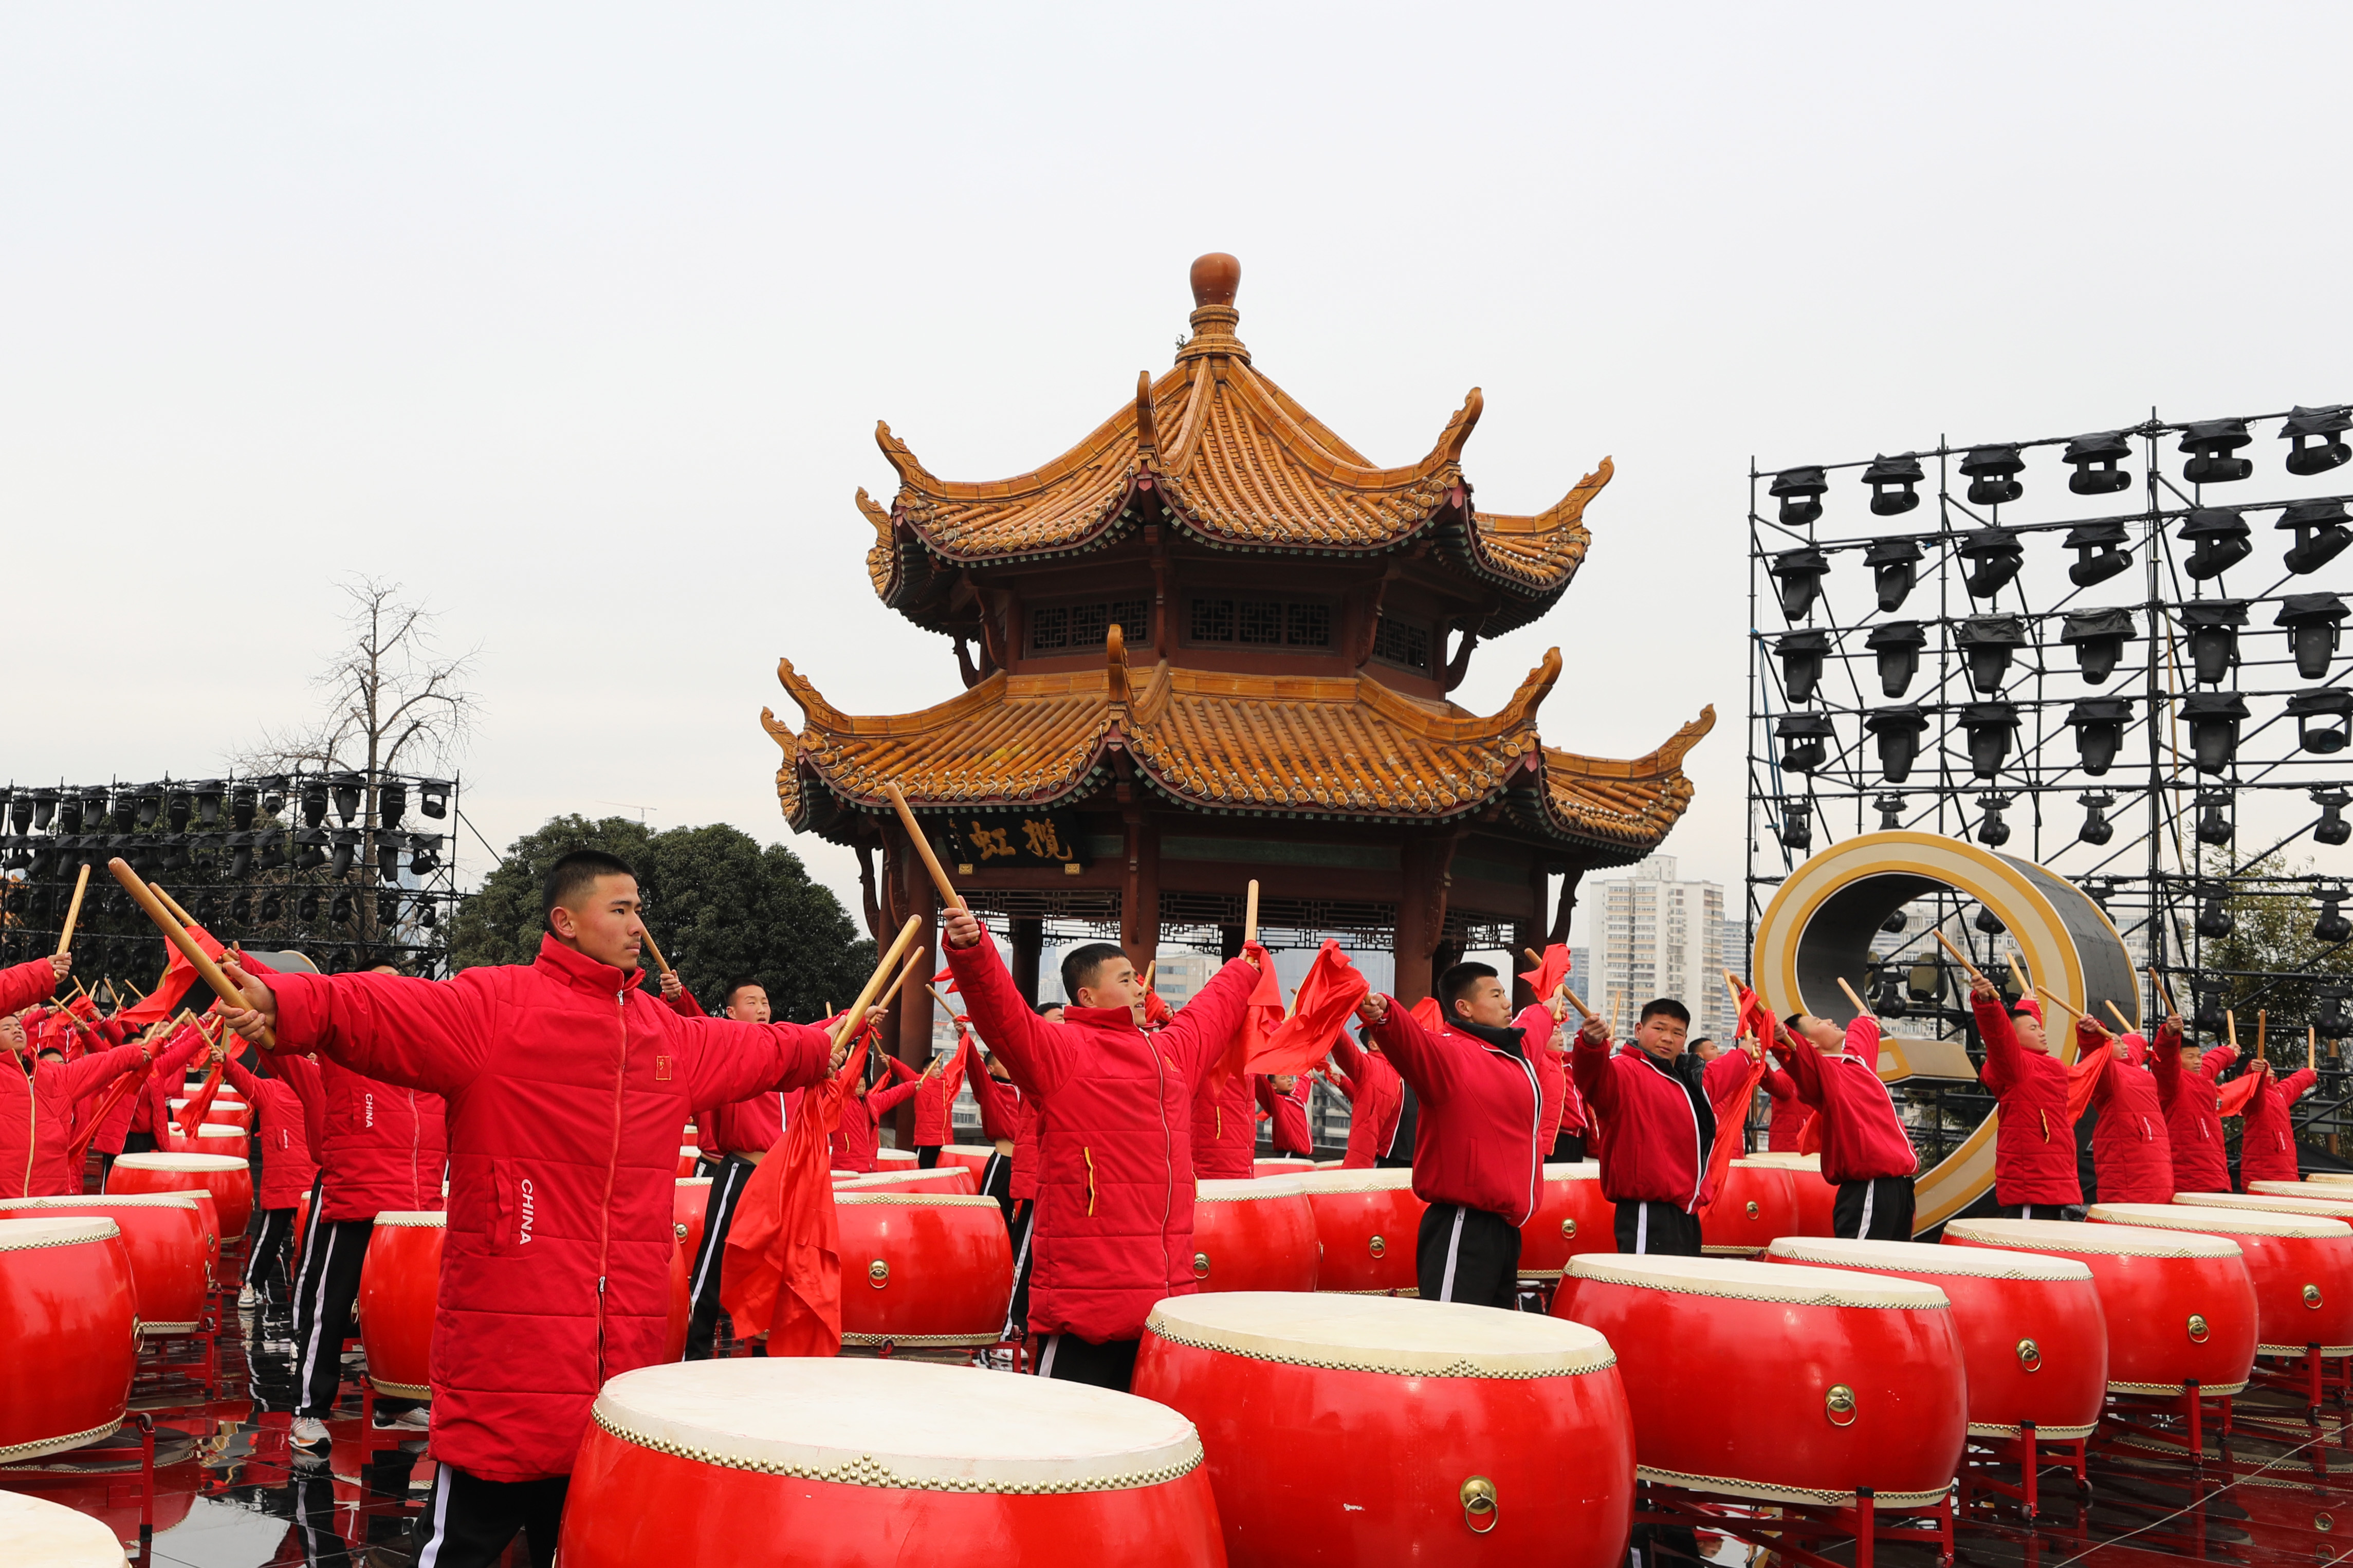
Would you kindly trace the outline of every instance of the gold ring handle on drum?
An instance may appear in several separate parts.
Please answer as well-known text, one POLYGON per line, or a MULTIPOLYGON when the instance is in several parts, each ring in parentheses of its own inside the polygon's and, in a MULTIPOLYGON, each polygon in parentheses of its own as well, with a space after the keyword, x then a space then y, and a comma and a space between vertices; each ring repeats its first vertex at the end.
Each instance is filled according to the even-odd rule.
POLYGON ((1757 1201, 1752 1200, 1746 1202, 1745 1210, 1746 1217, 1753 1219, 1757 1218, 1760 1214, 1760 1206, 1757 1201))
POLYGON ((1825 1397, 1826 1416, 1832 1425, 1842 1427, 1852 1425, 1856 1416, 1857 1400, 1854 1392, 1849 1385, 1840 1384, 1831 1386, 1825 1397))
POLYGON ((688 1237, 689 1228, 684 1223, 674 1222, 674 1232, 677 1239, 682 1241, 688 1237))
POLYGON ((1459 1489, 1459 1500, 1464 1511, 1466 1526, 1475 1534, 1489 1533, 1499 1521, 1499 1506, 1496 1485, 1488 1478, 1475 1475, 1465 1479, 1459 1489))
POLYGON ((2189 1318, 2187 1326, 2188 1337, 2194 1343, 2204 1343, 2210 1336, 2210 1326, 2207 1320, 2202 1314, 2193 1313, 2189 1318))
POLYGON ((891 1271, 888 1261, 877 1258, 871 1262, 868 1273, 871 1285, 877 1289, 884 1289, 889 1281, 891 1271))
POLYGON ((1385 1256, 1387 1248, 1386 1242, 1382 1236, 1376 1234, 1369 1240, 1369 1251, 1371 1256, 1377 1258, 1385 1256))
POLYGON ((1192 1267, 1194 1275, 1197 1279, 1205 1279, 1209 1276, 1211 1268, 1210 1260, 1208 1254, 1197 1251, 1194 1256, 1192 1267))
POLYGON ((2017 1342, 2016 1352, 2022 1370, 2030 1373, 2038 1372, 2043 1363, 2036 1342, 2031 1338, 2025 1338, 2017 1342))
POLYGON ((2307 1284, 2303 1287, 2301 1294, 2303 1302, 2308 1309, 2316 1310, 2321 1307, 2323 1300, 2322 1291, 2316 1284, 2307 1284))
POLYGON ((1577 1234, 1577 1221, 1573 1216, 1562 1220, 1560 1229, 1564 1239, 1574 1239, 1577 1234))

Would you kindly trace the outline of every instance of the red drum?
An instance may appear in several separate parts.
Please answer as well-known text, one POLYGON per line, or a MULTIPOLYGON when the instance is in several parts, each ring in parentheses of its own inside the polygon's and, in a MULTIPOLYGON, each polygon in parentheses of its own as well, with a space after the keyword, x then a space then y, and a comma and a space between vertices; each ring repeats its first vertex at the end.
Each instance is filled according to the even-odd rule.
POLYGON ((194 1333, 202 1324, 210 1280, 209 1250, 214 1242, 197 1196, 185 1194, 148 1194, 88 1197, 44 1197, 0 1200, 0 1218, 104 1217, 113 1220, 121 1234, 129 1265, 140 1332, 150 1335, 194 1333))
POLYGON ((976 1193, 985 1176, 987 1162, 997 1154, 994 1145, 966 1145, 950 1144, 942 1147, 937 1167, 960 1166, 972 1172, 976 1193))
POLYGON ((941 1195, 974 1195, 978 1191, 975 1173, 962 1165, 944 1165, 928 1170, 910 1168, 903 1171, 887 1170, 835 1179, 836 1191, 867 1191, 915 1192, 941 1195))
POLYGON ((250 1135, 244 1130, 229 1124, 206 1122, 193 1135, 184 1134, 168 1126, 156 1131, 159 1149, 170 1152, 202 1153, 221 1156, 243 1158, 249 1146, 250 1135))
POLYGON ((2353 1356, 2353 1226, 2327 1217, 2168 1205, 2117 1204, 2094 1205, 2086 1212, 2090 1221, 2168 1230, 2189 1230, 2230 1238, 2241 1250, 2256 1295, 2256 1354, 2299 1357, 2315 1346, 2326 1356, 2353 1356))
POLYGON ((1200 1432, 1229 1562, 1238 1568, 1291 1568, 1293 1564, 1540 1563, 1547 1568, 1601 1568, 1624 1563, 1634 1488, 1634 1432, 1614 1355, 1600 1333, 1572 1322, 1456 1303, 1271 1293, 1183 1296, 1154 1307, 1139 1350, 1133 1391, 1185 1415, 1200 1432))
POLYGON ((1969 1435, 2014 1438, 2031 1422, 2039 1438, 2068 1442, 2092 1433, 2105 1400, 2108 1340, 2091 1269, 2074 1259, 1986 1247, 1944 1247, 1923 1243, 1803 1237, 1777 1240, 1767 1261, 1858 1271, 1919 1281, 1940 1289, 1949 1300, 1965 1364, 1969 1435))
POLYGON ((846 1345, 973 1346, 998 1343, 1012 1290, 1012 1258, 1003 1211, 992 1197, 873 1190, 837 1191, 834 1197, 839 1237, 842 1341, 846 1345))
POLYGON ((2316 1174, 2309 1179, 2295 1182, 2258 1180, 2246 1184, 2247 1194, 2305 1199, 2330 1202, 2353 1202, 2353 1184, 2316 1174))
POLYGON ((1192 1272, 1201 1292, 1314 1291, 1318 1276, 1318 1245, 1314 1212, 1302 1186, 1297 1182, 1266 1179, 1211 1179, 1198 1181, 1194 1215, 1192 1272))
POLYGON ((833 1567, 907 1563, 932 1568, 996 1568, 1085 1558, 1126 1568, 1205 1568, 1224 1559, 1200 1439, 1181 1415, 1145 1399, 1071 1382, 863 1356, 705 1361, 638 1369, 608 1381, 596 1402, 568 1489, 558 1552, 566 1568, 642 1568, 643 1563, 738 1562, 752 1542, 789 1542, 792 1560, 833 1567))
POLYGON ((1613 1205, 1601 1194, 1598 1162, 1551 1163, 1543 1166, 1543 1185, 1534 1215, 1520 1228, 1523 1240, 1517 1275, 1525 1279, 1557 1279, 1573 1255, 1615 1250, 1613 1205))
POLYGON ((681 1178, 692 1175, 701 1159, 701 1151, 696 1146, 687 1145, 681 1147, 679 1153, 679 1161, 675 1174, 681 1178))
POLYGON ((1701 1217, 1703 1250, 1709 1255, 1761 1256, 1776 1238, 1800 1234, 1796 1189, 1788 1167, 1737 1157, 1731 1162, 1723 1189, 1701 1217))
POLYGON ((2343 1198, 2292 1196, 2276 1196, 2260 1193, 2242 1194, 2221 1193, 2176 1194, 2176 1205, 2242 1211, 2285 1214, 2353 1221, 2353 1190, 2348 1190, 2343 1198))
POLYGON ((689 1177, 677 1180, 673 1209, 674 1233, 679 1243, 691 1258, 699 1254, 707 1215, 709 1196, 714 1178, 689 1177))
POLYGON ((370 1380, 380 1393, 422 1401, 431 1398, 430 1352, 447 1215, 440 1211, 385 1211, 376 1214, 364 1261, 358 1294, 359 1335, 370 1380))
POLYGON ((216 1233, 224 1241, 243 1236, 252 1214, 253 1190, 248 1160, 213 1153, 156 1152, 127 1153, 116 1159, 106 1179, 106 1192, 208 1191, 216 1208, 220 1227, 216 1233))
POLYGON ((311 1193, 306 1190, 297 1196, 292 1217, 291 1244, 291 1257, 298 1261, 301 1258, 310 1215, 311 1193))
POLYGON ((111 1530, 99 1520, 57 1502, 16 1492, 0 1492, 0 1562, 52 1568, 123 1568, 126 1554, 111 1530))
POLYGON ((1418 1296, 1416 1250, 1419 1226, 1426 1205, 1412 1193, 1410 1169, 1359 1169, 1320 1171, 1296 1179, 1310 1199, 1322 1251, 1317 1274, 1318 1291, 1418 1296))
POLYGON ((2353 1184, 2353 1172, 2324 1172, 2316 1171, 2306 1173, 2306 1180, 2308 1184, 2353 1184))
POLYGON ((878 1167, 884 1169, 903 1168, 910 1171, 918 1168, 920 1154, 916 1152, 886 1148, 877 1151, 878 1167))
POLYGON ((1790 1170, 1793 1193, 1797 1203, 1798 1236, 1829 1237, 1835 1235, 1834 1215, 1837 1188, 1821 1177, 1820 1155, 1785 1152, 1759 1152, 1746 1157, 1755 1164, 1779 1165, 1790 1170))
POLYGON ((1304 1174, 1317 1168, 1315 1161, 1307 1158, 1279 1156, 1253 1160, 1253 1177, 1287 1176, 1304 1174))
MULTIPOLYGON (((232 1099, 216 1098, 207 1109, 206 1121, 208 1124, 239 1127, 250 1133, 252 1127, 252 1111, 248 1105, 232 1099)), ((192 1102, 185 1098, 169 1100, 170 1118, 175 1124, 181 1121, 185 1108, 192 1102)))
POLYGON ((6 1345, 8 1373, 0 1379, 0 1462, 11 1463, 80 1447, 110 1436, 123 1421, 138 1349, 135 1300, 128 1253, 114 1220, 99 1216, 14 1218, 0 1222, 0 1345, 6 1345))
POLYGON ((2235 1394, 2244 1387, 2251 1373, 2256 1341, 2256 1310, 2253 1286, 2239 1246, 2222 1237, 2121 1225, 1999 1219, 1957 1219, 1946 1225, 1944 1245, 2009 1248, 2071 1258, 2091 1268, 2108 1331, 2108 1388, 2111 1393, 2179 1395, 2193 1383, 2207 1394, 2235 1394))
POLYGON ((1551 1311, 1599 1331, 1617 1352, 1633 1419, 1639 1476, 1692 1489, 1775 1501, 1852 1506, 1860 1488, 1873 1489, 1878 1509, 1921 1509, 1947 1496, 1965 1446, 1968 1409, 1962 1344, 1946 1296, 1936 1286, 1874 1275, 1722 1258, 1613 1255, 1572 1258, 1551 1311))

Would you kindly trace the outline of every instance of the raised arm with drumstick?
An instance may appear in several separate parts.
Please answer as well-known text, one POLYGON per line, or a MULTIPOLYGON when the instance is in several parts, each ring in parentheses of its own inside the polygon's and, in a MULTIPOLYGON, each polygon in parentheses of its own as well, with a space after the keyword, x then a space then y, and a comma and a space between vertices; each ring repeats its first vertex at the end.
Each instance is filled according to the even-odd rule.
POLYGON ((1790 1015, 1776 1032, 1770 1049, 1787 1074, 1798 1100, 1813 1110, 1823 1179, 1838 1189, 1833 1208, 1833 1234, 1851 1238, 1910 1241, 1915 1215, 1915 1180, 1919 1163, 1904 1123, 1877 1069, 1882 1026, 1842 976, 1837 983, 1857 1015, 1843 1030, 1831 1020, 1800 1011, 1790 1015))
POLYGON ((2047 1047, 2041 1003, 2029 996, 2009 1005, 1992 983, 1937 931, 1935 937, 1969 974, 1972 1013, 1987 1055, 1979 1077, 1996 1100, 1999 1118, 1996 1138, 1996 1202, 2005 1218, 2074 1218, 2083 1203, 2070 1102, 2072 1074, 2047 1047))

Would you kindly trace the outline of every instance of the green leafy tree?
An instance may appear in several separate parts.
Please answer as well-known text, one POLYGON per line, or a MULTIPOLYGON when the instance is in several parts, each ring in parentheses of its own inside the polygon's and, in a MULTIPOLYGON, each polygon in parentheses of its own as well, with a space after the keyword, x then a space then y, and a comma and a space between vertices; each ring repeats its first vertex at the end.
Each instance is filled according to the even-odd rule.
MULTIPOLYGON (((2269 1016, 2269 1054, 2279 1069, 2289 1072, 2305 1065, 2305 1025, 2316 1020, 2320 1011, 2316 986, 2353 978, 2353 946, 2319 942, 2313 934, 2316 908, 2301 889, 2260 879, 2304 875, 2309 865, 2291 865, 2276 852, 2247 866, 2236 879, 2226 879, 2231 868, 2218 857, 2208 863, 2219 879, 2228 880, 2227 906, 2234 927, 2230 937, 2202 942, 2199 956, 2203 968, 2235 973, 2231 979, 2224 1005, 2236 1013, 2242 1047, 2252 1047, 2258 1008, 2269 1016)), ((2187 1008, 2191 998, 2182 994, 2176 999, 2187 1008)))
POLYGON ((827 1004, 847 1005, 872 967, 875 952, 829 890, 811 880, 798 858, 782 845, 761 846, 748 835, 724 824, 656 832, 627 817, 590 820, 577 815, 559 816, 512 845, 503 862, 459 908, 452 938, 452 966, 531 963, 543 931, 540 891, 548 870, 563 854, 589 847, 617 855, 638 871, 649 930, 690 991, 712 1012, 722 1005, 721 988, 733 979, 750 978, 765 986, 777 1018, 815 1020, 827 1004))

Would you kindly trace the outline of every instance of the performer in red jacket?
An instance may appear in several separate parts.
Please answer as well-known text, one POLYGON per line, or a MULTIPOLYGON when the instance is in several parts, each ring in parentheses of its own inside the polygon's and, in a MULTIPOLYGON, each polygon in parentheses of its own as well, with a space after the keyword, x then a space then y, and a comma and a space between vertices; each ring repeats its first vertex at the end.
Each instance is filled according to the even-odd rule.
POLYGON ((319 1167, 309 1151, 304 1101, 279 1077, 259 1077, 225 1051, 223 1058, 227 1080, 253 1109, 261 1159, 259 1189, 255 1203, 261 1215, 261 1230, 254 1242, 239 1299, 239 1306, 255 1306, 273 1279, 290 1294, 293 1282, 288 1265, 296 1206, 315 1180, 319 1167))
POLYGON ((1838 1188, 1833 1213, 1833 1235, 1854 1239, 1912 1240, 1917 1155, 1877 1068, 1881 1034, 1878 1019, 1865 1013, 1841 1033, 1831 1021, 1799 1012, 1790 1016, 1770 1047, 1787 1072, 1799 1099, 1821 1119, 1821 1177, 1838 1188))
POLYGON ((1234 1073, 1215 1080, 1204 1080, 1196 1089, 1190 1106, 1189 1142, 1194 1173, 1198 1179, 1250 1179, 1255 1172, 1257 1113, 1250 1074, 1234 1073))
POLYGON ((2180 1016, 2170 1014, 2162 1023, 2152 1047, 2152 1070, 2168 1122, 2176 1193, 2230 1192, 2232 1186, 2224 1149, 2216 1077, 2236 1059, 2236 1050, 2224 1045, 2206 1049, 2185 1038, 2180 1016))
MULTIPOLYGON (((997 1148, 984 1173, 983 1193, 997 1196, 1006 1215, 1014 1261, 1014 1285, 999 1339, 1008 1342, 1026 1337, 1033 1252, 1030 1245, 1037 1211, 1037 1118, 1034 1101, 1022 1090, 1003 1058, 988 1053, 985 1070, 971 1077, 986 1131, 997 1148)), ((1062 1023, 1065 1005, 1051 1002, 1036 1007, 1039 1016, 1049 1023, 1062 1023)))
POLYGON ((1256 1102, 1271 1121, 1271 1146, 1275 1155, 1302 1158, 1313 1158, 1313 1143, 1307 1118, 1308 1081, 1304 1075, 1280 1074, 1272 1075, 1251 1075, 1256 1102))
POLYGON ((280 1049, 310 1049, 372 1079, 443 1096, 449 1106, 451 1195, 433 1339, 432 1446, 439 1466, 424 1506, 417 1557, 438 1568, 487 1568, 522 1531, 536 1563, 551 1559, 565 1487, 597 1393, 607 1378, 665 1358, 678 1136, 691 1109, 816 1082, 826 1070, 828 1036, 808 1026, 684 1018, 637 989, 643 934, 637 882, 626 863, 602 852, 575 851, 554 863, 543 891, 547 930, 534 964, 472 968, 442 984, 381 974, 249 976, 227 967, 249 1005, 227 1013, 232 1026, 258 1043, 274 1027, 280 1049))
POLYGON ((1401 1079, 1375 1045, 1361 1046, 1344 1030, 1334 1045, 1330 1075, 1352 1104, 1348 1139, 1342 1164, 1344 1168, 1374 1168, 1379 1166, 1411 1166, 1411 1146, 1409 1141, 1398 1152, 1398 1133, 1404 1089, 1401 1079))
POLYGON ((1195 1179, 1187 1120, 1196 1089, 1217 1069, 1232 1046, 1259 973, 1250 957, 1227 963, 1164 1027, 1147 1036, 1142 1028, 1145 992, 1130 959, 1110 943, 1087 943, 1066 953, 1060 968, 1069 1006, 1059 1025, 1039 1017, 1019 994, 976 916, 955 908, 943 916, 943 947, 982 1042, 1001 1056, 1038 1108, 1039 1170, 1029 1329, 1039 1339, 1039 1374, 1126 1389, 1145 1319, 1155 1300, 1198 1289, 1191 1269, 1195 1179))
MULTIPOLYGON (((702 1241, 690 1267, 690 1319, 683 1360, 709 1359, 714 1352, 719 1321, 725 1314, 720 1297, 725 1243, 744 1186, 768 1152, 777 1144, 798 1107, 800 1092, 772 1090, 695 1112, 698 1138, 721 1153, 707 1199, 702 1241)), ((771 1020, 770 1004, 764 986, 755 980, 741 979, 730 983, 723 994, 723 1017, 763 1026, 771 1020)), ((670 975, 664 975, 664 995, 682 1016, 704 1016, 690 994, 670 975)), ((765 1355, 765 1341, 754 1340, 754 1354, 765 1355)))
POLYGON ((19 1058, 30 1044, 17 1013, 51 993, 70 971, 70 955, 59 955, 0 969, 0 1055, 23 1079, 23 1090, 0 1090, 0 1197, 76 1195, 82 1190, 82 1172, 69 1160, 78 1107, 94 1112, 86 1103, 124 1074, 142 1068, 152 1059, 149 1047, 134 1043, 90 1053, 70 1063, 35 1061, 27 1072, 19 1058))
POLYGON ((2087 1016, 2077 1023, 2079 1061, 2094 1051, 2103 1055, 2089 1103, 2096 1115, 2092 1141, 2097 1202, 2171 1204, 2176 1189, 2168 1130, 2156 1078, 2146 1067, 2147 1043, 2137 1032, 2116 1037, 2087 1016))
POLYGON ((956 1046, 944 1058, 936 1057, 919 1072, 905 1061, 892 1057, 887 1064, 896 1079, 915 1084, 913 1140, 920 1169, 936 1168, 942 1148, 953 1141, 953 1106, 966 1079, 971 1045, 969 1032, 960 1030, 956 1046))
POLYGON ((1814 1117, 1814 1108, 1799 1096, 1795 1081, 1787 1074, 1768 1068, 1762 1079, 1771 1105, 1768 1127, 1768 1152, 1795 1152, 1801 1151, 1805 1127, 1814 1117))
POLYGON ((1754 1064, 1746 1052, 1732 1051, 1705 1065, 1683 1051, 1690 1015, 1681 1003, 1662 997, 1644 1005, 1630 1048, 1613 1051, 1607 1019, 1588 1015, 1574 1040, 1570 1064, 1580 1092, 1599 1118, 1602 1194, 1615 1205, 1614 1231, 1620 1252, 1694 1257, 1702 1253, 1698 1209, 1713 1196, 1707 1168, 1716 1135, 1715 1099, 1736 1091, 1754 1064))
MULTIPOLYGON (((869 1052, 866 1079, 844 1099, 830 1142, 832 1169, 870 1174, 879 1168, 880 1121, 917 1092, 917 1081, 911 1079, 882 1085, 875 1075, 884 1072, 878 1053, 869 1052)), ((849 1049, 846 1046, 834 1061, 835 1071, 848 1060, 849 1049)))
POLYGON ((1419 1110, 1413 1156, 1413 1190, 1426 1204, 1417 1240, 1417 1286, 1423 1300, 1466 1302, 1512 1310, 1516 1302, 1521 1226, 1533 1212, 1543 1184, 1537 1141, 1542 1117, 1542 1090, 1524 1042, 1530 1031, 1543 1038, 1554 1026, 1549 1009, 1538 1002, 1514 1020, 1505 984, 1492 965, 1464 962, 1445 971, 1434 989, 1443 1022, 1431 1032, 1384 994, 1367 994, 1357 1009, 1382 1049, 1417 1095, 1419 1110))
POLYGON ((2282 1079, 2273 1075, 2268 1060, 2258 1060, 2252 1070, 2263 1076, 2262 1081, 2253 1090, 2244 1108, 2241 1148, 2241 1177, 2243 1184, 2261 1180, 2295 1182, 2301 1179, 2290 1110, 2295 1101, 2314 1087, 2318 1075, 2311 1066, 2282 1079))
POLYGON ((2067 1103, 2072 1075, 2047 1047, 2041 1005, 2030 996, 2007 1008, 1991 982, 1980 975, 1971 984, 1972 1008, 1986 1053, 1979 1079, 1997 1100, 1995 1198, 2002 1217, 2081 1219, 2084 1214, 2073 1128, 2067 1103))

